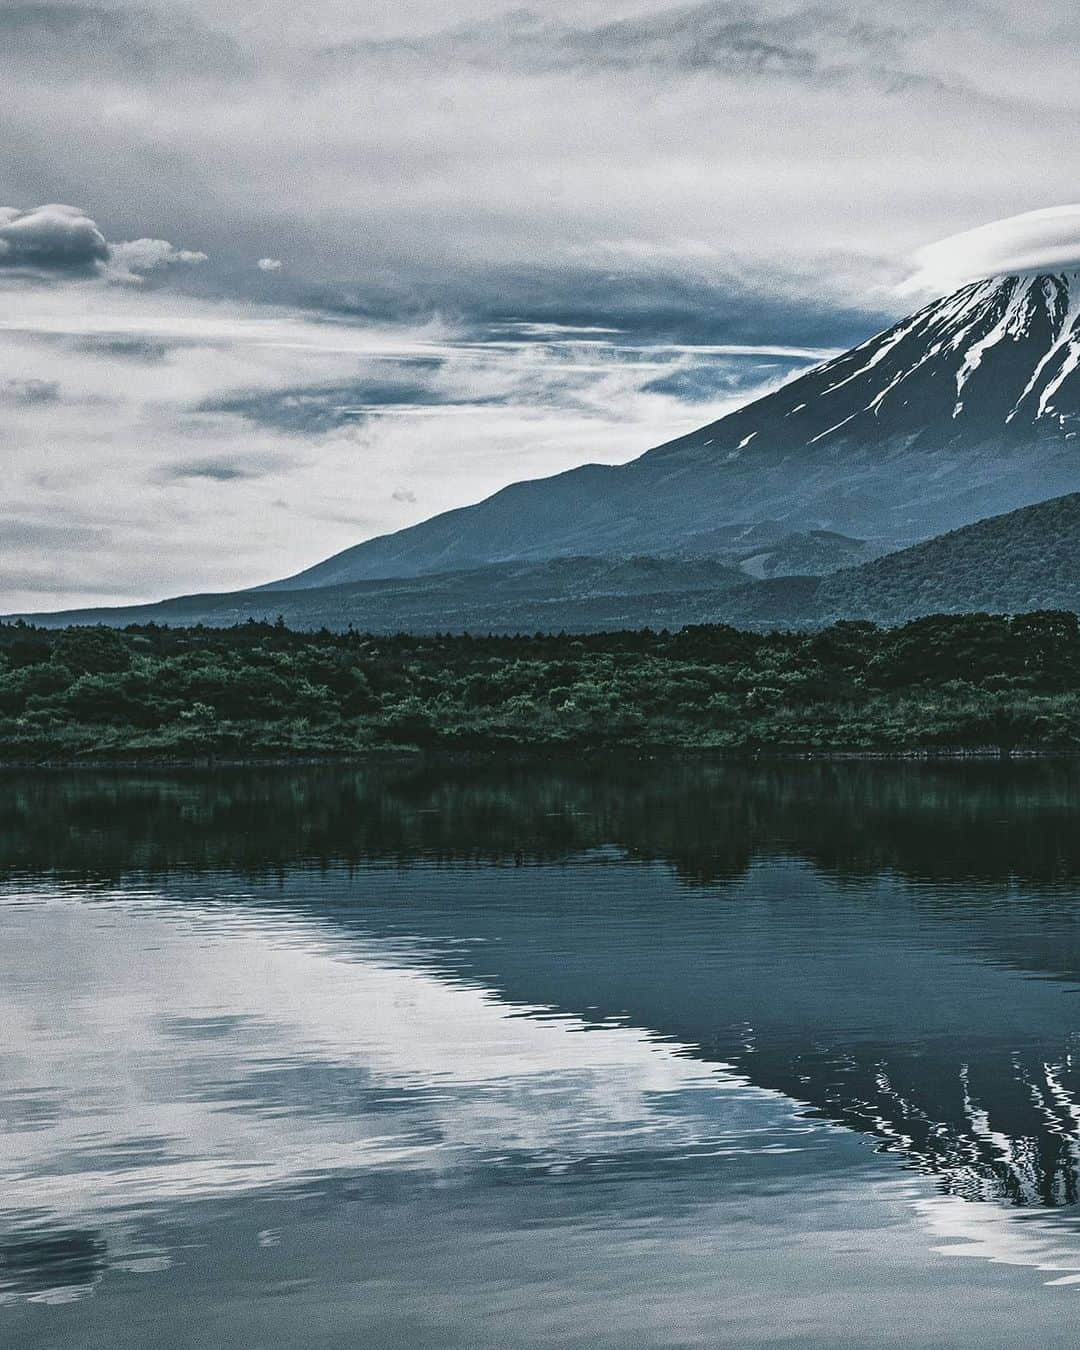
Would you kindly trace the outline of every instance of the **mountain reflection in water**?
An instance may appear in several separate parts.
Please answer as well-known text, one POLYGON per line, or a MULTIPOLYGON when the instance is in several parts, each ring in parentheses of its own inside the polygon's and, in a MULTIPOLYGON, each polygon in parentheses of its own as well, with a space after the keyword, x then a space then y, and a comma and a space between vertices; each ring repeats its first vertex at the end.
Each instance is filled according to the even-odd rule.
MULTIPOLYGON (((392 1290, 370 1344, 458 1343, 426 1324, 434 1293, 459 1285, 454 1260, 475 1271, 459 1289, 464 1343, 506 1343, 507 1327, 493 1309, 485 1232, 499 1232, 529 1266, 495 1301, 532 1309, 538 1267, 578 1312, 533 1308, 522 1345, 842 1344, 819 1287, 840 1277, 820 1235, 841 1220, 880 1278, 915 1258, 890 1249, 914 1214, 926 1251, 1042 1270, 1046 1284, 1080 1282, 1080 1046, 1078 914, 1080 773, 1070 764, 982 765, 429 765, 171 774, 45 774, 0 778, 0 1013, 3 1017, 0 1319, 100 1302, 118 1273, 194 1281, 202 1248, 234 1262, 239 1224, 269 1270, 318 1209, 319 1240, 289 1254, 289 1281, 324 1242, 341 1252, 364 1231, 364 1288, 392 1290), (636 1294, 619 1285, 620 1323, 593 1287, 575 1303, 565 1262, 592 1242, 620 1271, 632 1249, 663 1252, 651 1294, 678 1289, 681 1328, 646 1331, 636 1294), (721 1334, 702 1299, 719 1259, 742 1290, 776 1259, 796 1286, 779 1325, 728 1308, 721 1334), (774 1244, 756 1250, 732 1215, 779 1202, 774 1244), (334 1227, 354 1205, 362 1215, 344 1234, 334 1227)), ((80 1344, 74 1323, 18 1326, 26 1344, 80 1344)), ((852 1344, 907 1344, 863 1327, 851 1327, 852 1344)), ((945 1262, 965 1289, 981 1287, 973 1268, 945 1262)), ((331 1275, 317 1265, 301 1276, 309 1293, 331 1275)), ((919 1268, 905 1282, 946 1278, 919 1268)), ((324 1341, 347 1344, 348 1322, 324 1341)))

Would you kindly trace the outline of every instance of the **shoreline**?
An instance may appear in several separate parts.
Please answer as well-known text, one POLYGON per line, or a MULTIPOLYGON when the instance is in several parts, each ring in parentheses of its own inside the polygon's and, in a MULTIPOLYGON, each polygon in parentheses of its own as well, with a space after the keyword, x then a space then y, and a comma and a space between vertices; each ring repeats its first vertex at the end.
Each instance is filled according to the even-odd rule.
POLYGON ((544 762, 667 761, 791 764, 800 763, 1012 763, 1022 761, 1069 761, 1080 759, 1080 749, 1017 747, 1006 750, 993 746, 969 748, 932 747, 895 750, 837 749, 735 751, 711 747, 661 746, 644 748, 516 746, 512 748, 474 749, 399 747, 339 755, 240 757, 125 757, 22 760, 0 758, 0 772, 94 770, 189 770, 208 771, 249 769, 355 768, 372 765, 444 764, 448 766, 499 763, 528 764, 544 762))

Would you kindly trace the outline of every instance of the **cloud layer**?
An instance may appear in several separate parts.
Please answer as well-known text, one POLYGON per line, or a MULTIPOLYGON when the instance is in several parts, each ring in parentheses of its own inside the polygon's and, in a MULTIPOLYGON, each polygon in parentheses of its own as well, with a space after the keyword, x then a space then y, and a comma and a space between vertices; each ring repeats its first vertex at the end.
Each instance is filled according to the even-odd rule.
MULTIPOLYGON (((897 53, 899 29, 818 4, 770 12, 765 6, 721 0, 706 0, 699 4, 656 7, 625 18, 596 22, 567 22, 527 9, 516 9, 478 23, 464 23, 421 36, 403 36, 354 42, 328 50, 327 57, 341 63, 363 60, 411 61, 424 65, 438 61, 490 69, 516 68, 532 74, 603 70, 665 72, 669 74, 772 75, 801 80, 836 80, 863 74, 878 77, 897 53)), ((906 72, 893 71, 893 77, 910 78, 906 72)))
POLYGON ((517 317, 543 295, 545 317, 662 327, 714 315, 713 336, 724 337, 728 300, 763 299, 825 311, 897 312, 891 293, 913 251, 931 239, 1054 201, 1079 172, 1076 14, 1067 0, 983 0, 967 7, 917 0, 888 15, 875 0, 551 0, 530 10, 496 0, 409 0, 390 8, 317 0, 299 10, 282 0, 109 3, 46 1, 0 9, 0 74, 7 94, 5 136, 0 144, 0 201, 83 201, 107 240, 166 239, 211 256, 184 284, 219 293, 334 305, 383 318, 441 312, 517 317), (257 265, 287 257, 287 269, 257 265))

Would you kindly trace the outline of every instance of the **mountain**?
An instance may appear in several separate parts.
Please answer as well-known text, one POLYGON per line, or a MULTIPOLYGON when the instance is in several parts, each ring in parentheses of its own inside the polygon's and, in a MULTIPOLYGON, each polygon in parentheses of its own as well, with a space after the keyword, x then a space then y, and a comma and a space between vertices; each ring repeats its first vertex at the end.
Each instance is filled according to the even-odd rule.
POLYGON ((291 627, 343 629, 350 624, 369 632, 510 631, 592 631, 651 626, 657 628, 709 621, 716 609, 718 595, 758 590, 738 568, 710 559, 640 558, 567 558, 538 563, 513 563, 424 577, 364 581, 323 588, 268 590, 185 596, 151 604, 21 616, 39 625, 158 623, 162 624, 227 626, 253 619, 273 621, 280 615, 291 627))
MULTIPOLYGON (((878 555, 881 549, 863 540, 824 530, 812 530, 805 533, 783 535, 774 542, 751 548, 744 546, 733 558, 747 576, 758 579, 797 575, 826 575, 844 567, 849 567, 878 555)), ((700 546, 708 542, 709 536, 697 536, 696 543, 700 546)), ((722 550, 720 555, 726 559, 732 555, 722 550)))
POLYGON ((971 284, 751 405, 621 467, 589 466, 545 480, 517 484, 480 503, 355 547, 285 581, 243 592, 181 597, 157 604, 23 616, 44 624, 142 622, 227 624, 282 615, 291 626, 400 631, 580 631, 725 622, 754 627, 810 625, 850 616, 893 622, 936 611, 1080 608, 1080 272, 1049 276, 1013 277, 971 284))
MULTIPOLYGON (((846 617, 892 624, 930 613, 983 611, 1016 613, 1034 609, 1080 609, 1080 492, 984 520, 868 562, 824 575, 778 575, 751 581, 742 570, 711 558, 567 558, 538 563, 510 563, 416 578, 396 578, 317 588, 250 591, 182 597, 148 605, 17 616, 41 625, 150 623, 227 626, 252 618, 273 621, 280 615, 291 627, 343 629, 350 624, 367 632, 583 632, 650 627, 676 629, 688 624, 722 622, 752 628, 820 626, 846 617)), ((812 535, 791 547, 812 549, 812 535)))
POLYGON ((897 624, 917 615, 940 612, 1020 612, 1037 609, 1080 609, 1080 492, 988 519, 821 580, 812 602, 818 619, 865 618, 897 624))
POLYGON ((617 467, 589 465, 546 479, 515 484, 476 505, 453 510, 405 530, 361 543, 284 581, 271 584, 271 589, 321 587, 367 579, 417 576, 505 562, 607 554, 717 553, 718 537, 735 546, 766 526, 787 536, 819 531, 859 536, 875 553, 901 547, 985 517, 1080 489, 1080 272, 978 281, 932 303, 865 343, 722 419, 617 467))

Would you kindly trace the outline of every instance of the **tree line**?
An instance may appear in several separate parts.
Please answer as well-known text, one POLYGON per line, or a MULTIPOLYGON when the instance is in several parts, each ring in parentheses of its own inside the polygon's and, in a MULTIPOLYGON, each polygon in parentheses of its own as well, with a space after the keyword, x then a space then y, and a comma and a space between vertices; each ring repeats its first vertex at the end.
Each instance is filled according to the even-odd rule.
POLYGON ((230 628, 146 626, 42 629, 22 623, 0 624, 0 758, 12 763, 62 759, 155 759, 350 756, 394 747, 454 750, 640 748, 697 748, 733 752, 1071 749, 1080 745, 1080 623, 1072 611, 1038 611, 1011 617, 983 614, 929 616, 892 629, 849 620, 815 632, 748 632, 724 625, 588 634, 382 636, 358 632, 300 631, 254 620, 230 628))

